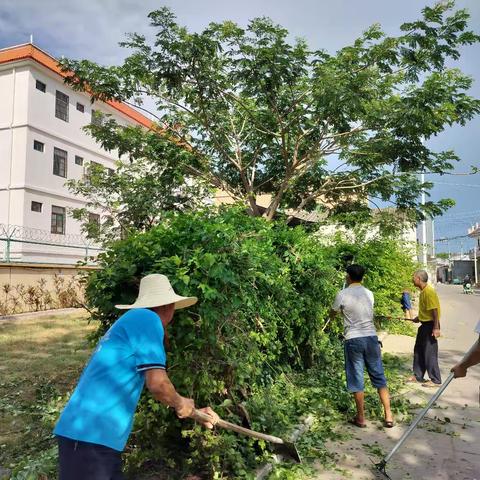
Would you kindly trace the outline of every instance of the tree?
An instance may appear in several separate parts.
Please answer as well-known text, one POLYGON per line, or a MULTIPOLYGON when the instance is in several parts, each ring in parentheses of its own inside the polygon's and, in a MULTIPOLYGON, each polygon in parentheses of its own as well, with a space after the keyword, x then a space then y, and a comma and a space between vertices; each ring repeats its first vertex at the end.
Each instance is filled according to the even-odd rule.
POLYGON ((112 172, 101 165, 93 162, 89 165, 85 176, 78 180, 69 180, 67 184, 72 192, 85 198, 86 206, 72 210, 73 217, 82 222, 84 231, 91 238, 104 242, 126 236, 132 232, 145 231, 158 224, 168 211, 184 211, 197 207, 209 190, 202 182, 191 182, 185 175, 185 164, 194 165, 195 160, 186 149, 180 148, 170 140, 161 135, 144 135, 139 127, 120 127, 111 119, 100 124, 93 124, 87 127, 94 137, 100 140, 105 147, 110 150, 118 149, 119 156, 129 155, 118 163, 116 170, 112 172), (92 221, 92 212, 98 212, 103 217, 98 221, 92 221), (115 131, 115 143, 111 143, 109 133, 115 131))
MULTIPOLYGON (((304 39, 289 43, 287 31, 267 18, 253 19, 245 29, 229 21, 211 24, 200 33, 193 33, 177 24, 174 15, 167 7, 151 12, 149 17, 156 36, 153 45, 143 35, 133 34, 122 45, 134 51, 120 66, 104 67, 89 61, 62 60, 62 68, 69 73, 66 81, 75 89, 90 92, 92 101, 113 99, 142 106, 142 98, 148 97, 155 102, 158 125, 150 130, 135 130, 138 142, 149 144, 152 137, 162 136, 187 149, 194 161, 183 164, 186 173, 225 191, 233 198, 246 204, 251 215, 273 219, 279 210, 313 210, 320 204, 338 206, 344 210, 364 209, 366 201, 378 198, 394 205, 412 220, 439 214, 453 203, 449 199, 420 205, 421 190, 429 190, 433 184, 419 180, 419 172, 448 173, 458 159, 453 151, 432 152, 423 141, 441 133, 449 125, 464 124, 480 111, 480 101, 467 95, 473 80, 457 69, 447 67, 448 62, 458 59, 460 47, 478 42, 480 37, 468 29, 468 13, 464 10, 454 11, 454 1, 447 1, 423 9, 421 20, 403 24, 399 37, 386 36, 377 24, 369 28, 353 43, 334 54, 310 49, 304 39), (265 211, 258 207, 259 194, 270 194, 271 200, 265 211)), ((116 146, 128 152, 119 127, 111 122, 92 134, 106 146, 116 146)))

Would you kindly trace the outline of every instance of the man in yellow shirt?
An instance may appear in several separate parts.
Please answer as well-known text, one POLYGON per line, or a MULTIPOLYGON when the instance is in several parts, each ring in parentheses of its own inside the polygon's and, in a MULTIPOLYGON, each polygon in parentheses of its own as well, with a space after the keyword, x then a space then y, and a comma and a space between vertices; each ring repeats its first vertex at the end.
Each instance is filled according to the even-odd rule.
POLYGON ((413 276, 413 283, 420 290, 419 307, 418 316, 412 320, 417 323, 422 323, 417 332, 416 340, 414 350, 413 371, 414 375, 408 380, 412 382, 420 382, 427 387, 437 387, 442 383, 440 371, 438 363, 438 343, 437 339, 440 335, 440 316, 441 312, 439 299, 437 294, 433 287, 428 283, 428 275, 426 271, 422 270, 417 270, 413 276), (426 371, 430 379, 426 381, 424 378, 426 371))

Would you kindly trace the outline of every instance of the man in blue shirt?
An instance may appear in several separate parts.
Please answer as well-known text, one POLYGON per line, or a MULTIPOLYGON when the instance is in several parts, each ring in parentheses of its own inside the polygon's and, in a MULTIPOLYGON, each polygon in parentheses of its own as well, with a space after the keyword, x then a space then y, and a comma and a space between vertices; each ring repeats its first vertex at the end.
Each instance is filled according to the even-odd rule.
MULTIPOLYGON (((191 417, 195 408, 193 399, 183 397, 177 393, 166 372, 166 355, 164 347, 164 331, 173 318, 174 310, 190 306, 197 302, 197 297, 183 297, 176 294, 166 276, 152 273, 141 280, 138 298, 133 305, 116 305, 120 309, 129 310, 117 320, 102 338, 83 372, 75 389, 64 409, 54 430, 59 442, 59 480, 122 480, 121 455, 131 431, 136 407, 145 384, 154 397, 165 405, 174 408, 179 418, 191 417)), ((201 409, 212 417, 212 423, 205 423, 205 427, 212 428, 218 417, 209 407, 201 409)))

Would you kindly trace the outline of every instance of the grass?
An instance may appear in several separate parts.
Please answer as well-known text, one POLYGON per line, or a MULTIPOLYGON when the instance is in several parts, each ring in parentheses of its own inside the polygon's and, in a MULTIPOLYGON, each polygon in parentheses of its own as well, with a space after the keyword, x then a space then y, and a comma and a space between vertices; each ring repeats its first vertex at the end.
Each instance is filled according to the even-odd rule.
POLYGON ((26 459, 31 459, 31 464, 35 464, 35 456, 52 450, 54 443, 51 433, 52 426, 64 401, 64 396, 75 384, 92 350, 85 337, 96 328, 94 323, 89 323, 87 314, 76 313, 62 316, 42 316, 4 321, 0 321, 0 466, 13 469, 26 459))

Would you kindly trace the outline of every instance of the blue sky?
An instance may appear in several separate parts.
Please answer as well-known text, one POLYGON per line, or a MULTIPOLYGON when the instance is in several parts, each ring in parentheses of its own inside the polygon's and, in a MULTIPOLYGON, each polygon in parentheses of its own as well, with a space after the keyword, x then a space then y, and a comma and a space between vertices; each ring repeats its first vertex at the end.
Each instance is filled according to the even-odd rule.
MULTIPOLYGON (((57 57, 87 58, 106 64, 112 64, 121 60, 126 52, 117 45, 127 32, 149 32, 146 14, 162 5, 170 6, 177 15, 179 22, 194 30, 201 29, 211 21, 233 20, 244 25, 250 18, 266 15, 287 28, 294 37, 304 37, 314 49, 320 47, 332 52, 351 42, 372 23, 380 23, 388 34, 397 34, 400 23, 418 18, 422 6, 434 4, 433 0, 335 0, 242 0, 119 0, 84 0, 80 2, 68 0, 0 0, 0 48, 29 41, 30 34, 34 35, 34 43, 57 57)), ((449 197, 457 201, 457 205, 436 221, 436 238, 463 235, 471 224, 480 221, 480 173, 474 176, 450 175, 430 179, 436 182, 432 195, 433 199, 449 197)), ((469 172, 471 164, 480 167, 480 117, 463 127, 450 128, 428 143, 436 150, 454 149, 462 160, 456 167, 456 173, 469 172)), ((480 46, 465 47, 457 65, 476 80, 470 94, 480 97, 480 46)), ((467 8, 471 14, 471 27, 480 33, 480 0, 457 0, 457 8, 467 8)), ((465 249, 474 245, 468 238, 449 242, 451 251, 465 249)), ((439 251, 446 251, 448 247, 445 242, 437 245, 439 251)))

